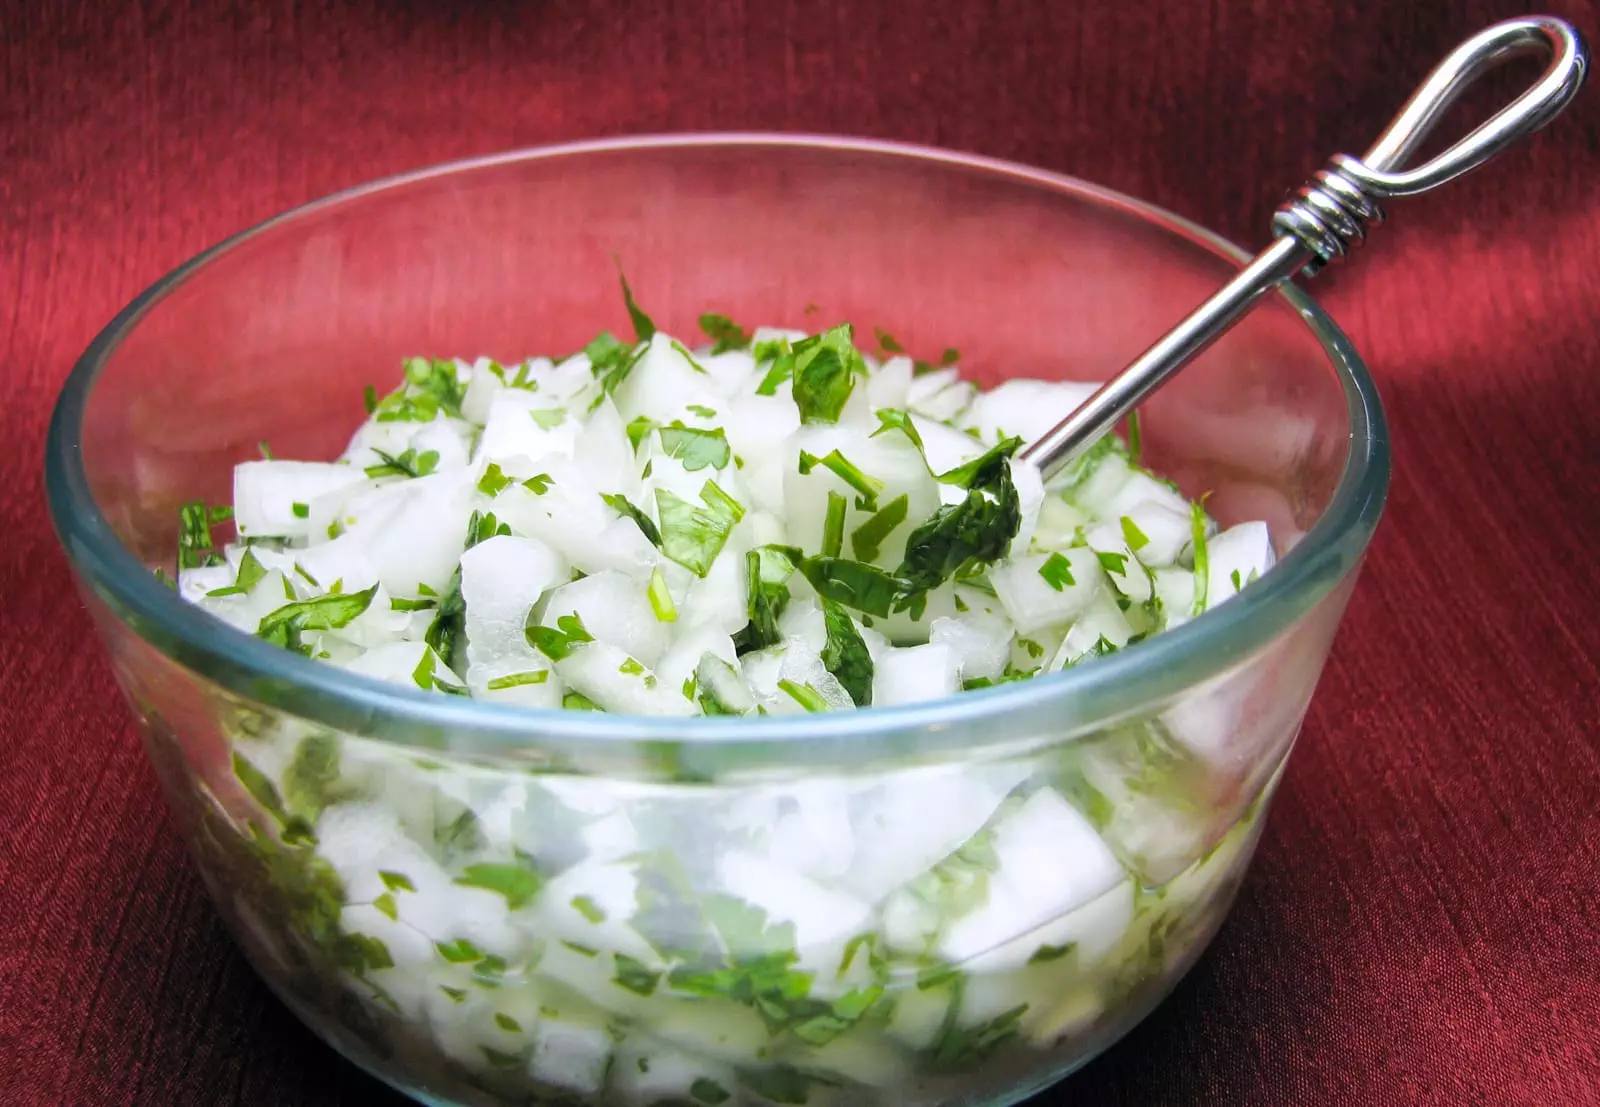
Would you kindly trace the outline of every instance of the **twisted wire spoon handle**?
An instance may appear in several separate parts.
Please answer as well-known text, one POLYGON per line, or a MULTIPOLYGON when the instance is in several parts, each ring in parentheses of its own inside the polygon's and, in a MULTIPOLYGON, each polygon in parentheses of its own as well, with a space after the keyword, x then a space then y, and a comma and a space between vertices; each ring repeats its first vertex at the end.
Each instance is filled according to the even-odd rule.
POLYGON ((1261 297, 1302 271, 1308 276, 1348 254, 1384 216, 1379 201, 1422 193, 1463 175, 1549 123, 1572 101, 1584 82, 1588 67, 1588 48, 1573 26, 1555 17, 1535 16, 1499 22, 1460 45, 1434 69, 1362 159, 1339 154, 1277 210, 1272 223, 1275 240, 1221 289, 1059 423, 1020 453, 1020 459, 1038 466, 1047 480, 1239 321, 1261 297), (1482 74, 1512 59, 1531 55, 1546 55, 1550 62, 1534 86, 1446 151, 1416 168, 1403 168, 1449 106, 1482 74))

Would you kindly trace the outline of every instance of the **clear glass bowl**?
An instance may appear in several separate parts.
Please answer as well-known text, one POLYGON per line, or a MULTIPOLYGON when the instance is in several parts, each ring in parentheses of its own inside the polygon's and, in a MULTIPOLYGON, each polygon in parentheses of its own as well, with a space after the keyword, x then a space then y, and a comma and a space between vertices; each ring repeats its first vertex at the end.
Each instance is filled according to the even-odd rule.
POLYGON ((238 632, 179 600, 151 571, 173 563, 180 503, 228 500, 232 468, 268 439, 280 457, 333 458, 362 417, 363 385, 389 384, 405 354, 522 356, 577 348, 600 328, 625 329, 615 261, 663 328, 688 335, 708 307, 750 324, 880 326, 924 357, 955 345, 970 376, 1104 377, 1139 351, 1234 270, 1238 251, 1183 221, 1114 193, 1015 165, 901 145, 739 135, 622 141, 538 150, 443 167, 352 191, 286 214, 210 250, 143 293, 93 342, 64 387, 47 442, 49 508, 166 791, 217 906, 258 972, 309 1026, 361 1066, 425 1102, 1010 1104, 1059 1079, 1125 1033, 1175 985, 1224 919, 1380 514, 1389 476, 1384 424, 1373 382, 1336 326, 1298 290, 1275 296, 1149 403, 1142 418, 1146 456, 1223 521, 1267 518, 1282 561, 1244 594, 1166 635, 1057 675, 915 706, 797 718, 665 720, 513 709, 410 690, 321 665, 238 632))

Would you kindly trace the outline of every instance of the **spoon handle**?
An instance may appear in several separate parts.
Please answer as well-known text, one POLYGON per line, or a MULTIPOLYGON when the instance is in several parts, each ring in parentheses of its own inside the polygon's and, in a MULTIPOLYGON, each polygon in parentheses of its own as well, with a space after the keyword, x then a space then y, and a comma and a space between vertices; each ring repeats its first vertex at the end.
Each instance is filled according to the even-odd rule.
POLYGON ((1344 258, 1383 217, 1381 200, 1419 194, 1463 175, 1549 123, 1573 100, 1589 69, 1587 46, 1572 25, 1551 16, 1532 16, 1498 23, 1461 44, 1434 69, 1362 159, 1340 154, 1277 210, 1272 225, 1275 240, 1221 289, 1059 423, 1021 452, 1020 458, 1038 466, 1047 479, 1108 430, 1242 318, 1261 297, 1301 271, 1310 277, 1329 262, 1344 258), (1442 154, 1415 168, 1403 168, 1448 108, 1477 77, 1509 60, 1530 55, 1545 55, 1550 61, 1537 83, 1442 154))

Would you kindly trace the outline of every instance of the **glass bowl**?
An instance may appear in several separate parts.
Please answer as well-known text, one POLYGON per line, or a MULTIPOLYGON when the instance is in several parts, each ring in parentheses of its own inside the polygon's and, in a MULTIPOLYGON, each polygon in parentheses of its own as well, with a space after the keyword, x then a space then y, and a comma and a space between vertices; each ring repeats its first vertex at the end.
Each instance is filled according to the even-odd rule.
POLYGON ((429 1104, 1008 1104, 1058 1080, 1124 1034, 1174 986, 1218 929, 1237 889, 1382 508, 1389 473, 1384 423, 1373 382, 1336 326, 1294 288, 1272 298, 1144 407, 1145 456, 1222 521, 1268 519, 1282 560, 1243 594, 1165 635, 1050 677, 919 705, 791 718, 663 720, 509 707, 410 690, 319 664, 232 629, 179 599, 152 571, 173 564, 180 504, 228 501, 232 468, 268 440, 280 457, 334 458, 362 416, 365 384, 389 385, 406 354, 520 357, 578 348, 599 329, 626 330, 615 265, 665 330, 693 336, 698 312, 813 330, 841 319, 883 328, 925 358, 954 345, 969 376, 1098 379, 1116 370, 1228 276, 1241 254, 1208 233, 1125 196, 1015 165, 933 150, 834 139, 732 135, 640 139, 541 149, 446 166, 357 189, 280 216, 197 257, 142 294, 97 337, 66 383, 49 430, 46 473, 50 511, 166 793, 219 910, 259 974, 312 1029, 367 1071, 429 1104))

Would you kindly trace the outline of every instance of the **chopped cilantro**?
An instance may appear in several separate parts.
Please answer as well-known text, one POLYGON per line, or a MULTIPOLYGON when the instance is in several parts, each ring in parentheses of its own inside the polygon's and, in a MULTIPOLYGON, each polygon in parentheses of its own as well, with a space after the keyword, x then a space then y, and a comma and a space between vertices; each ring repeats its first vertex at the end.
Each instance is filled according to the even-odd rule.
POLYGON ((677 609, 669 589, 664 575, 659 567, 654 568, 648 585, 647 594, 654 614, 658 622, 668 623, 675 622, 678 617, 677 609))
POLYGON ((510 910, 516 910, 530 902, 542 886, 542 877, 528 864, 478 863, 468 866, 455 881, 457 885, 486 889, 504 897, 510 910))
POLYGON ((1194 617, 1204 613, 1207 604, 1208 566, 1207 535, 1207 519, 1202 501, 1195 502, 1191 509, 1191 530, 1194 582, 1194 598, 1191 612, 1194 617))
POLYGON ((866 511, 877 511, 876 498, 884 489, 883 482, 866 474, 858 467, 845 458, 836 448, 822 459, 802 450, 799 455, 799 472, 803 475, 808 475, 817 464, 823 465, 862 496, 859 506, 866 511))
POLYGON ((649 315, 640 309, 636 303, 626 277, 622 273, 619 266, 619 276, 625 304, 634 329, 637 342, 642 343, 652 338, 658 329, 649 315))
POLYGON ((519 1033, 523 1030, 520 1024, 514 1017, 502 1012, 495 1012, 494 1019, 497 1025, 502 1029, 512 1033, 519 1033))
POLYGON ((695 1102, 713 1107, 717 1107, 731 1098, 732 1094, 720 1084, 709 1078, 701 1077, 694 1080, 690 1087, 690 1096, 695 1102))
POLYGON ((820 657, 828 672, 835 676, 858 708, 870 704, 874 669, 872 659, 862 636, 843 607, 834 601, 822 596, 822 607, 826 630, 826 642, 820 657))
POLYGON ((626 426, 625 430, 633 449, 637 451, 641 443, 657 425, 647 416, 641 415, 630 421, 626 426))
POLYGON ((1142 453, 1142 426, 1140 414, 1136 409, 1127 415, 1127 451, 1131 462, 1136 463, 1140 460, 1142 453))
POLYGON ((932 589, 951 576, 1002 557, 1021 524, 1020 498, 1010 476, 1008 457, 1021 441, 1012 437, 984 455, 984 466, 968 473, 967 495, 961 503, 940 508, 910 534, 898 573, 920 592, 932 589))
POLYGON ((902 494, 879 510, 852 532, 851 541, 853 550, 857 559, 864 562, 875 562, 880 555, 882 545, 889 535, 906 520, 909 508, 909 498, 907 494, 902 494))
POLYGON ((1116 552, 1096 551, 1096 558, 1106 572, 1114 574, 1125 574, 1128 555, 1116 552))
POLYGON ((1039 568, 1039 574, 1055 591, 1060 592, 1066 587, 1076 585, 1069 560, 1058 552, 1053 552, 1039 568))
POLYGON ((386 870, 379 873, 380 878, 386 888, 391 892, 401 891, 412 892, 416 891, 414 884, 408 877, 401 873, 386 870))
POLYGON ((492 679, 486 685, 487 690, 496 691, 522 686, 545 684, 549 675, 548 670, 529 670, 506 675, 492 679))
POLYGON ((491 462, 487 467, 484 474, 480 479, 477 485, 478 490, 488 496, 492 497, 497 496, 512 482, 512 478, 506 476, 498 464, 491 462))
POLYGON ((294 517, 298 519, 309 519, 310 509, 308 504, 300 502, 293 502, 291 505, 291 512, 294 517))
POLYGON ((640 996, 648 997, 654 993, 661 977, 661 971, 649 969, 643 962, 619 952, 613 954, 613 963, 615 972, 613 983, 640 996))
POLYGON ((415 611, 433 609, 436 605, 436 601, 429 599, 411 599, 396 597, 391 597, 390 604, 392 610, 403 611, 415 611))
POLYGON ((631 657, 627 657, 619 667, 619 672, 623 675, 627 675, 634 676, 643 675, 646 671, 642 663, 631 657))
POLYGON ((363 387, 363 401, 366 412, 370 415, 376 411, 378 404, 378 399, 376 391, 373 385, 368 384, 363 387))
POLYGON ((572 898, 569 905, 591 923, 598 924, 605 922, 607 917, 605 912, 588 896, 580 895, 572 898))
POLYGON ((201 501, 193 501, 179 507, 180 526, 178 544, 178 567, 182 569, 220 565, 224 559, 214 549, 215 544, 210 527, 232 517, 232 509, 223 507, 209 508, 201 501))
POLYGON ((612 494, 601 493, 601 499, 621 516, 631 519, 647 539, 655 546, 660 547, 662 543, 661 535, 654 522, 639 508, 620 493, 612 494))
POLYGON ((661 547, 666 556, 703 578, 722 549, 734 526, 744 516, 744 508, 709 479, 701 490, 702 506, 697 506, 666 489, 657 489, 656 496, 662 541, 661 547))
POLYGON ((828 705, 818 690, 809 683, 799 683, 785 679, 778 681, 778 687, 803 707, 806 711, 815 713, 828 711, 828 705))
POLYGON ((600 706, 579 692, 569 691, 563 695, 562 708, 569 710, 604 711, 600 706))
POLYGON ((365 467, 365 473, 370 478, 396 476, 406 478, 417 478, 431 474, 435 469, 439 460, 438 451, 430 450, 418 454, 414 448, 408 448, 397 457, 374 447, 371 451, 381 459, 380 464, 365 467))
POLYGON ((698 320, 700 328, 713 342, 712 354, 717 355, 728 351, 748 348, 751 341, 750 336, 738 325, 726 316, 714 313, 703 313, 698 320))
POLYGON ((800 565, 802 573, 820 595, 857 610, 881 617, 887 617, 895 605, 914 591, 914 586, 903 577, 894 575, 869 564, 835 557, 805 558, 800 565))
POLYGON ((803 423, 836 423, 853 389, 856 376, 864 371, 860 355, 851 343, 851 326, 847 323, 804 340, 794 346, 793 382, 792 393, 803 423))
POLYGON ((1149 544, 1149 539, 1129 516, 1122 516, 1120 520, 1121 531, 1124 539, 1130 550, 1136 554, 1142 549, 1149 544))
POLYGON ((828 504, 824 521, 824 528, 820 548, 823 556, 837 558, 842 552, 845 519, 848 508, 848 502, 844 496, 830 490, 828 494, 828 504))
POLYGON ((757 395, 771 396, 775 395, 779 386, 792 378, 795 362, 795 356, 787 341, 782 339, 756 345, 755 354, 758 363, 770 361, 768 369, 756 390, 757 395))
POLYGON ((876 410, 875 414, 880 424, 879 428, 872 433, 873 438, 892 430, 897 430, 903 433, 920 452, 925 448, 920 435, 911 419, 909 412, 901 409, 885 408, 876 410))
POLYGON ((554 482, 548 474, 537 474, 522 482, 522 485, 535 495, 543 496, 554 482))
POLYGON ((584 626, 579 616, 572 614, 561 615, 556 621, 556 627, 543 626, 533 622, 531 609, 528 624, 525 628, 525 637, 529 644, 554 661, 559 661, 568 657, 579 645, 594 641, 593 637, 584 626))
POLYGON ((291 602, 276 609, 262 618, 255 635, 275 644, 299 651, 305 650, 300 638, 304 632, 341 629, 365 612, 377 590, 375 585, 367 590, 346 595, 329 595, 307 600, 291 602))
POLYGON ((561 425, 567 418, 567 412, 563 407, 554 409, 530 409, 528 413, 537 426, 545 430, 549 430, 561 425))
POLYGON ((768 545, 746 552, 748 624, 735 636, 735 645, 740 654, 777 644, 782 638, 777 622, 789 600, 788 582, 801 558, 799 551, 791 548, 768 545))
POLYGON ((1028 964, 1039 964, 1052 962, 1065 956, 1076 948, 1076 943, 1068 942, 1061 945, 1042 945, 1029 957, 1028 964))
POLYGON ((668 456, 678 459, 686 471, 693 472, 706 468, 722 469, 728 465, 731 453, 724 431, 720 428, 709 430, 685 426, 680 420, 658 429, 663 450, 668 456))

